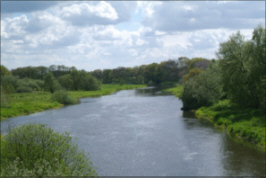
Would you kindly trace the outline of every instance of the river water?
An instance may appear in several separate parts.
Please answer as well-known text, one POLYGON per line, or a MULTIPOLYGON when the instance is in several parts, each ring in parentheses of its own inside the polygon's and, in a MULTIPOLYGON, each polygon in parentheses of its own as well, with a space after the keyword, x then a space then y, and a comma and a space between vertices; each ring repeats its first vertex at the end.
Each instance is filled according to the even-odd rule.
POLYGON ((90 158, 100 176, 230 176, 260 176, 265 175, 265 153, 259 151, 252 147, 238 143, 227 136, 225 132, 215 128, 210 122, 196 119, 193 114, 180 110, 182 103, 178 98, 170 95, 163 95, 159 92, 150 88, 145 89, 129 90, 120 91, 111 95, 95 98, 85 98, 80 100, 80 104, 65 107, 24 116, 7 119, 1 122, 1 130, 2 134, 6 133, 8 127, 33 122, 47 124, 56 131, 61 132, 69 131, 72 136, 78 138, 77 142, 80 148, 90 153, 90 158))

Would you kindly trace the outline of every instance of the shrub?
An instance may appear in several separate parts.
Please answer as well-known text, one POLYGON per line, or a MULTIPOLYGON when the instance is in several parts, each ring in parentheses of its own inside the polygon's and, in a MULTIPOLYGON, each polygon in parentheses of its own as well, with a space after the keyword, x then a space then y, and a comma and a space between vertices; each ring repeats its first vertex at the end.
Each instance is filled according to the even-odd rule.
POLYGON ((56 101, 62 104, 66 104, 66 105, 70 104, 74 104, 78 102, 76 99, 71 96, 65 91, 64 91, 60 90, 62 91, 57 91, 52 95, 51 99, 52 101, 56 101))
POLYGON ((24 176, 46 176, 50 175, 85 176, 97 176, 96 172, 93 168, 91 161, 86 156, 83 150, 82 151, 78 150, 78 146, 72 139, 70 133, 66 132, 62 134, 55 132, 49 127, 42 124, 31 123, 26 125, 21 125, 18 127, 12 128, 7 135, 3 138, 1 146, 1 175, 24 176))
POLYGON ((38 84, 34 81, 32 80, 30 80, 27 85, 31 88, 33 88, 31 89, 37 91, 39 88, 38 84))
POLYGON ((147 86, 153 86, 155 84, 151 81, 150 80, 147 84, 147 86))
POLYGON ((12 93, 14 92, 16 87, 17 87, 17 84, 18 78, 11 75, 4 75, 6 76, 2 76, 1 79, 1 85, 3 90, 7 93, 12 93))
POLYGON ((16 90, 17 93, 23 93, 32 92, 32 88, 25 86, 19 86, 16 90))
POLYGON ((9 99, 7 94, 3 91, 2 90, 2 86, 1 88, 1 108, 5 108, 10 107, 9 104, 9 99))
POLYGON ((183 109, 196 109, 203 106, 209 106, 215 103, 219 100, 224 96, 223 87, 221 80, 221 71, 219 67, 218 66, 218 62, 213 61, 209 66, 207 70, 196 75, 192 77, 188 77, 190 78, 184 82, 184 90, 182 94, 181 98, 183 102, 183 109))
POLYGON ((44 81, 40 80, 35 80, 35 81, 39 88, 37 89, 39 90, 44 88, 44 81))

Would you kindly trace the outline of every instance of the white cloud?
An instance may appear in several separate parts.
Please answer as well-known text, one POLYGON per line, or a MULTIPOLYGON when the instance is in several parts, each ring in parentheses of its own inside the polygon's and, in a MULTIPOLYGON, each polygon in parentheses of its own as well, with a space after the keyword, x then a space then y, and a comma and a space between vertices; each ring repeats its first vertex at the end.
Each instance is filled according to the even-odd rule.
POLYGON ((153 28, 154 30, 171 32, 176 31, 192 31, 204 29, 216 29, 220 28, 241 29, 252 29, 260 23, 264 24, 265 20, 265 2, 260 1, 260 2, 235 1, 226 3, 210 2, 193 2, 176 1, 172 2, 166 2, 155 6, 152 2, 145 2, 140 5, 142 7, 145 15, 143 22, 143 25, 153 28), (147 10, 144 9, 147 6, 147 10))
POLYGON ((69 6, 63 7, 63 8, 61 12, 61 17, 66 20, 70 21, 73 25, 82 26, 97 24, 111 24, 115 22, 113 21, 118 19, 118 15, 116 11, 109 3, 102 1, 95 5, 87 4, 88 3, 74 4, 69 6))
POLYGON ((87 1, 75 2, 66 1, 60 3, 56 6, 49 5, 50 9, 41 11, 39 6, 32 10, 28 9, 27 11, 32 13, 19 13, 2 16, 1 23, 1 63, 11 69, 30 65, 35 66, 41 65, 48 66, 52 64, 63 64, 67 66, 75 66, 79 69, 92 70, 96 69, 113 68, 120 66, 135 66, 154 62, 158 62, 172 58, 177 58, 181 56, 196 57, 214 58, 220 43, 226 40, 239 28, 246 39, 250 39, 252 34, 253 28, 257 26, 260 21, 265 21, 265 16, 261 17, 261 12, 265 11, 265 7, 261 6, 261 2, 229 2, 225 3, 211 2, 182 2, 178 1, 156 2, 122 2, 118 1, 98 2, 87 1), (135 29, 131 27, 138 23, 135 29))
POLYGON ((141 39, 137 39, 136 44, 139 46, 143 46, 141 45, 147 44, 147 42, 141 39))

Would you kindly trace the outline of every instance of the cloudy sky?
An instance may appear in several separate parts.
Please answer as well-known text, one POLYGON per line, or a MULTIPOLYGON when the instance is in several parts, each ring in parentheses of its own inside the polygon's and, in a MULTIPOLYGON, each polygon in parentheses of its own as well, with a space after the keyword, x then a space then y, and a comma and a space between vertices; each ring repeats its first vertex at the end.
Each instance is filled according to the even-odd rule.
POLYGON ((155 62, 159 63, 164 60, 175 59, 181 56, 192 57, 216 58, 215 53, 219 47, 219 43, 228 40, 228 37, 239 30, 246 38, 250 40, 253 29, 260 24, 265 26, 265 1, 186 1, 130 1, 126 2, 120 1, 34 1, 1 1, 1 63, 9 69, 28 66, 49 66, 53 64, 57 65, 74 66, 78 69, 84 69, 88 71, 99 69, 115 68, 119 66, 131 67, 155 62))

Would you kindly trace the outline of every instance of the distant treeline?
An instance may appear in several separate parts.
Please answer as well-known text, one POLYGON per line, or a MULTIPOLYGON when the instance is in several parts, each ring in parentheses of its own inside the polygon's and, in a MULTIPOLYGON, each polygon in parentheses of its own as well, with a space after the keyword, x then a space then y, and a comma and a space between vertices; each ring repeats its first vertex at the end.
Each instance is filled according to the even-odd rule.
MULTIPOLYGON (((50 78, 54 77, 62 87, 68 90, 90 90, 97 89, 97 87, 89 87, 87 84, 85 87, 84 82, 91 82, 96 79, 97 79, 99 83, 110 84, 112 83, 117 84, 142 84, 153 85, 170 84, 179 82, 191 69, 200 70, 205 70, 208 66, 210 62, 209 60, 202 58, 194 58, 190 59, 186 57, 180 57, 179 59, 173 60, 164 61, 159 64, 155 63, 133 67, 120 67, 113 69, 96 70, 89 72, 84 71, 86 70, 78 70, 74 67, 67 67, 63 65, 52 65, 48 67, 41 66, 35 67, 27 66, 29 67, 20 67, 16 69, 9 71, 3 66, 1 66, 1 76, 3 76, 2 85, 5 84, 5 79, 4 75, 10 75, 14 76, 8 78, 14 80, 14 78, 27 80, 31 79, 39 82, 36 83, 41 83, 40 80, 44 81, 45 77, 50 73, 50 78)), ((42 87, 40 84, 39 86, 41 89, 42 87)), ((12 87, 17 88, 15 85, 12 87)), ((36 88, 31 88, 34 90, 36 88)))

